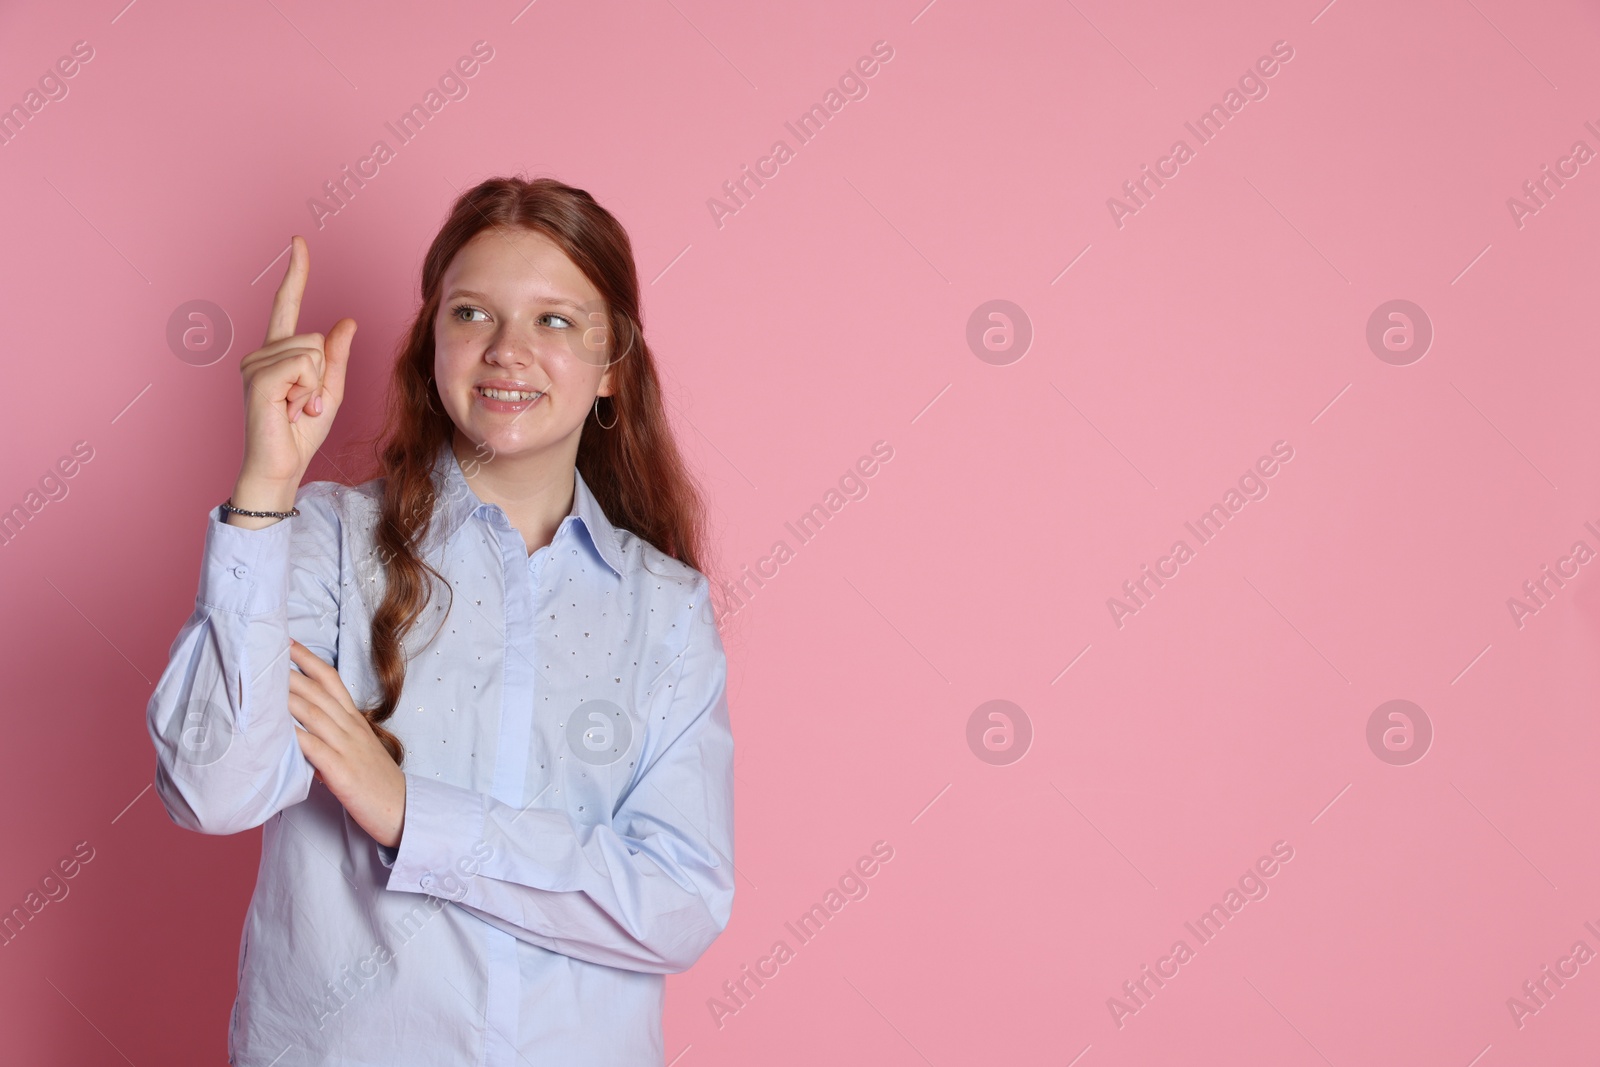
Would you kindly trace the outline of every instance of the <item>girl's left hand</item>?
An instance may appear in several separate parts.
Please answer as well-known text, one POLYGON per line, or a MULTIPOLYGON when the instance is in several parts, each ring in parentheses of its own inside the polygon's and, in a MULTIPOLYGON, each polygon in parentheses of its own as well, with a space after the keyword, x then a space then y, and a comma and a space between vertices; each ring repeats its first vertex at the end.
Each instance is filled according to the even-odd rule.
POLYGON ((404 772, 396 765, 349 694, 336 669, 291 638, 290 658, 301 670, 289 672, 289 711, 305 729, 295 731, 302 752, 325 784, 352 817, 378 844, 393 848, 399 845, 404 821, 406 788, 404 772))

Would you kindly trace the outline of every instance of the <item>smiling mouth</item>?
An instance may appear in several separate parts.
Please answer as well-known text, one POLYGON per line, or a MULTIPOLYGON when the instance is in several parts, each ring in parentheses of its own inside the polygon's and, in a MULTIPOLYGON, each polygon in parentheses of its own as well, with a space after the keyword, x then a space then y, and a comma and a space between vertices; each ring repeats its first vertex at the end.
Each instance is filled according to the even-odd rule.
POLYGON ((486 398, 509 402, 523 402, 533 400, 543 396, 544 392, 500 389, 477 387, 475 391, 486 398))

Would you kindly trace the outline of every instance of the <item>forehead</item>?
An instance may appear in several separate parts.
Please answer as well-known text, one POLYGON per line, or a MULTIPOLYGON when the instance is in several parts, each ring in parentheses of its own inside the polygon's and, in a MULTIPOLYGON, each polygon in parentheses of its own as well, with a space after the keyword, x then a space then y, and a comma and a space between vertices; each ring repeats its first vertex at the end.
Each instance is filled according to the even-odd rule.
POLYGON ((497 227, 480 231, 460 249, 446 270, 442 280, 443 293, 448 294, 453 287, 471 289, 492 298, 510 300, 544 297, 563 297, 586 305, 603 302, 601 295, 578 266, 552 241, 542 233, 518 227, 497 227))

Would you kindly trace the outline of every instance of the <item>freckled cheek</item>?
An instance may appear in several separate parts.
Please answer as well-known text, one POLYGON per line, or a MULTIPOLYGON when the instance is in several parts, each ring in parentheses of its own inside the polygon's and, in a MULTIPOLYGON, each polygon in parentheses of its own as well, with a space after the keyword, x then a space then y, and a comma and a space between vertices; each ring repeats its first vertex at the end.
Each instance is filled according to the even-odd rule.
POLYGON ((550 341, 543 351, 547 358, 541 360, 551 377, 573 388, 581 387, 597 380, 604 369, 604 354, 594 352, 585 347, 580 338, 563 338, 550 341))
POLYGON ((468 344, 436 337, 435 346, 434 375, 442 395, 463 392, 467 389, 471 379, 471 369, 479 359, 468 344))
POLYGON ((610 332, 601 326, 593 326, 580 330, 576 330, 567 337, 569 356, 585 367, 603 368, 607 361, 607 340, 610 332))

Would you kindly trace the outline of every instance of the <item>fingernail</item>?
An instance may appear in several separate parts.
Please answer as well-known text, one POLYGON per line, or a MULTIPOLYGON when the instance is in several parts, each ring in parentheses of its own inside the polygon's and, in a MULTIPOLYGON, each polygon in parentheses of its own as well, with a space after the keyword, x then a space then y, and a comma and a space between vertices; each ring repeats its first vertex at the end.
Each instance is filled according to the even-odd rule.
POLYGON ((301 410, 297 410, 294 415, 292 415, 289 421, 292 423, 296 421, 299 417, 301 413, 301 410))
POLYGON ((312 398, 311 406, 313 415, 318 415, 323 411, 323 402, 320 394, 312 398))

